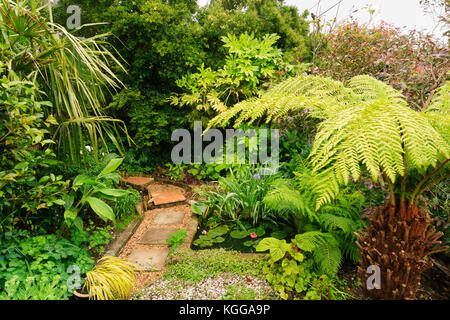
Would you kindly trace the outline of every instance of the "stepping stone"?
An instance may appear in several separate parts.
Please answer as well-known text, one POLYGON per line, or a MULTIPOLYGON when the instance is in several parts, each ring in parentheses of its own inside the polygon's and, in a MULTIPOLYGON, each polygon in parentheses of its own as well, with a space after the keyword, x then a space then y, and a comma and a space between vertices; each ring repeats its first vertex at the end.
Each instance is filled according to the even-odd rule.
POLYGON ((144 271, 160 271, 164 265, 167 258, 169 249, 149 248, 135 248, 128 257, 128 260, 136 264, 144 271))
POLYGON ((175 190, 171 191, 168 191, 155 193, 151 193, 154 205, 161 205, 180 202, 185 201, 186 199, 182 192, 179 190, 175 190))
POLYGON ((124 181, 126 182, 133 185, 140 186, 144 186, 154 181, 154 179, 150 177, 129 177, 124 181))
POLYGON ((158 212, 152 222, 152 224, 157 225, 179 225, 183 223, 183 218, 184 220, 185 213, 181 211, 164 211, 162 212, 158 212))
POLYGON ((139 241, 139 244, 152 245, 166 245, 166 239, 168 239, 169 238, 171 234, 176 232, 180 229, 176 228, 154 228, 150 227, 147 231, 142 237, 139 241))

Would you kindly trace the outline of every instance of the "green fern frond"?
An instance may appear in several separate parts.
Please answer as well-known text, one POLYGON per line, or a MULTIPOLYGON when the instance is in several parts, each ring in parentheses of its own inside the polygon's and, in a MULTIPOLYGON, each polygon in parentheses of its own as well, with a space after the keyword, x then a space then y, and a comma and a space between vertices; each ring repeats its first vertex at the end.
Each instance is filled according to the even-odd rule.
POLYGON ((338 246, 334 246, 328 242, 324 242, 321 246, 318 247, 314 250, 313 255, 315 262, 318 266, 321 271, 330 275, 336 274, 341 264, 342 260, 342 253, 338 246))
POLYGON ((359 100, 358 96, 350 89, 345 87, 341 82, 328 78, 304 74, 300 76, 288 79, 270 89, 260 97, 242 101, 227 111, 218 115, 209 122, 207 129, 218 126, 227 126, 233 118, 235 128, 245 122, 251 124, 257 120, 265 117, 265 122, 268 123, 284 117, 290 113, 303 112, 308 113, 310 117, 324 118, 335 112, 339 112, 343 108, 349 103, 359 100))
POLYGON ((294 239, 292 241, 298 248, 304 251, 311 252, 317 248, 319 246, 326 241, 324 237, 325 237, 325 234, 319 231, 308 231, 310 232, 305 232, 301 234, 296 235, 294 239))
POLYGON ((292 241, 298 248, 304 251, 312 252, 315 261, 320 271, 329 274, 334 274, 337 272, 342 261, 342 253, 339 247, 339 243, 331 234, 318 231, 312 231, 297 235, 292 241))
POLYGON ((446 81, 444 85, 438 88, 436 93, 433 98, 428 108, 424 113, 424 114, 433 126, 444 138, 449 145, 450 143, 450 81, 446 81))
POLYGON ((290 180, 278 179, 271 184, 272 190, 264 197, 263 201, 266 206, 273 210, 281 212, 284 211, 293 212, 307 217, 313 221, 317 221, 318 217, 314 211, 314 200, 308 194, 302 193, 295 189, 289 181, 290 180))
POLYGON ((332 231, 337 229, 341 229, 344 233, 349 234, 354 230, 354 224, 352 220, 348 218, 344 217, 337 216, 329 213, 324 213, 320 215, 321 225, 327 230, 331 232, 332 231))

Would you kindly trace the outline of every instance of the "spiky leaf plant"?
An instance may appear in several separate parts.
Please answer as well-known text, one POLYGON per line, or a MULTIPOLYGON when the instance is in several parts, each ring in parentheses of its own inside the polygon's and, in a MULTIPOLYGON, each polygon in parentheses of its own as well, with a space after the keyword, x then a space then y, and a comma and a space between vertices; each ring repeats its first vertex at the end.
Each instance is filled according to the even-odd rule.
POLYGON ((102 300, 125 299, 129 299, 135 284, 135 272, 140 269, 134 264, 122 258, 110 256, 106 256, 99 260, 99 261, 92 271, 87 272, 85 283, 83 287, 88 293, 90 299, 102 300))
POLYGON ((363 259, 359 270, 362 280, 367 278, 366 270, 369 265, 378 265, 381 270, 381 288, 367 292, 374 297, 392 299, 414 298, 422 272, 431 266, 427 255, 446 248, 435 248, 442 233, 436 233, 426 212, 420 202, 422 193, 431 186, 449 177, 450 146, 448 136, 449 119, 448 106, 448 84, 442 87, 434 99, 428 112, 418 112, 409 108, 403 96, 391 87, 369 76, 356 76, 345 84, 326 78, 304 75, 279 84, 257 100, 247 101, 213 119, 209 125, 226 124, 236 116, 236 124, 245 121, 251 122, 265 115, 267 121, 282 117, 290 113, 308 110, 311 115, 324 119, 319 127, 309 159, 315 171, 328 173, 327 177, 317 187, 322 191, 316 202, 316 210, 336 196, 340 186, 348 184, 351 178, 355 180, 360 178, 362 170, 367 170, 373 180, 387 185, 390 196, 386 204, 371 216, 372 224, 364 235, 359 235, 360 252, 363 259))
POLYGON ((37 81, 53 105, 47 107, 47 113, 56 116, 60 127, 56 132, 58 142, 65 153, 69 154, 73 160, 78 160, 87 143, 94 148, 96 156, 101 145, 107 149, 107 140, 113 142, 119 151, 123 150, 119 135, 119 130, 126 134, 126 128, 122 121, 108 117, 104 113, 102 108, 105 102, 104 90, 115 90, 122 84, 113 71, 114 66, 120 70, 125 70, 121 64, 107 48, 104 40, 108 34, 100 34, 90 38, 83 38, 75 36, 77 29, 70 32, 60 25, 53 23, 52 18, 52 12, 50 0, 20 0, 14 1, 0 0, 0 57, 4 60, 10 61, 8 67, 16 72, 22 80, 37 81), (49 14, 49 18, 44 17, 46 10, 49 14))

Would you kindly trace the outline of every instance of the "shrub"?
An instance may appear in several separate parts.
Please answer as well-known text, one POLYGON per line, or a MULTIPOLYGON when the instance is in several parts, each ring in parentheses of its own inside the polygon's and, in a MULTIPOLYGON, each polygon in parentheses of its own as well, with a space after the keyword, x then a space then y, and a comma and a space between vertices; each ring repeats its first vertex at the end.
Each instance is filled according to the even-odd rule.
POLYGON ((294 67, 285 64, 282 59, 282 52, 274 45, 279 38, 276 34, 268 34, 260 39, 245 33, 238 36, 230 34, 221 38, 228 51, 224 65, 221 69, 215 71, 202 65, 196 73, 187 75, 176 81, 177 85, 186 93, 179 96, 173 96, 169 99, 173 105, 183 106, 187 105, 198 111, 204 111, 208 116, 225 111, 236 103, 256 95, 263 87, 263 82, 269 82, 275 77, 276 73, 283 74, 290 70, 295 75, 294 67))
POLYGON ((356 22, 350 22, 341 25, 325 36, 325 48, 318 53, 316 59, 316 65, 312 71, 316 74, 325 75, 343 81, 358 75, 369 75, 389 84, 404 94, 408 103, 415 109, 424 110, 428 107, 435 91, 445 80, 449 62, 449 49, 445 43, 440 43, 431 36, 414 31, 404 35, 401 30, 385 23, 372 27, 361 25, 356 22))
POLYGON ((85 283, 83 287, 88 293, 90 299, 103 300, 124 299, 128 299, 131 297, 132 291, 135 285, 135 272, 140 269, 134 264, 122 258, 117 257, 107 256, 99 260, 97 264, 92 270, 87 272, 85 283))
POLYGON ((1 154, 0 169, 0 230, 10 230, 16 226, 37 229, 42 226, 54 224, 55 208, 64 204, 61 199, 68 189, 68 181, 64 181, 62 175, 56 175, 52 173, 45 173, 45 169, 57 163, 55 154, 50 147, 54 142, 50 137, 49 127, 58 124, 52 116, 44 118, 43 106, 51 103, 39 99, 37 86, 33 83, 28 81, 21 81, 14 72, 5 68, 5 64, 0 61, 0 72, 2 85, 0 91, 0 150, 1 154))

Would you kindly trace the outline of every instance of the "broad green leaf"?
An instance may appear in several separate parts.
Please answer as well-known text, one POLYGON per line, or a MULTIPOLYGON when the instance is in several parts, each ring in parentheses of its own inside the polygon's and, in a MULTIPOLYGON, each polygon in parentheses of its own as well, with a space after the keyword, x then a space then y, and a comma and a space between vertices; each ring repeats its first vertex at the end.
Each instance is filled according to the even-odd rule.
POLYGON ((80 217, 76 217, 74 221, 73 222, 73 226, 75 226, 78 230, 82 231, 83 229, 83 222, 81 218, 80 217))
POLYGON ((304 260, 304 256, 303 254, 299 252, 296 252, 290 255, 296 260, 300 262, 302 262, 304 260))
POLYGON ((116 197, 116 198, 130 194, 130 192, 126 190, 116 189, 111 189, 104 188, 96 190, 96 192, 99 192, 106 195, 116 197))
POLYGON ((247 231, 237 230, 233 230, 230 234, 231 237, 237 239, 242 239, 248 236, 249 234, 249 232, 247 231))
POLYGON ((61 199, 57 199, 53 201, 55 203, 59 205, 65 205, 65 201, 61 199))
POLYGON ((97 198, 93 197, 87 197, 86 200, 94 211, 99 216, 106 221, 106 220, 110 220, 114 221, 115 219, 114 213, 111 207, 103 201, 97 198))
POLYGON ((74 200, 74 195, 72 194, 65 194, 62 198, 62 199, 65 203, 64 202, 64 207, 67 211, 68 210, 72 207, 74 200))
POLYGON ((65 220, 71 221, 75 219, 77 216, 77 212, 74 210, 65 210, 64 215, 65 220))
POLYGON ((73 188, 76 190, 78 190, 76 189, 84 184, 89 185, 97 185, 102 184, 88 176, 84 175, 79 175, 74 179, 73 184, 73 188))
POLYGON ((118 184, 121 177, 120 174, 119 174, 115 172, 111 173, 105 175, 101 177, 104 180, 110 180, 116 183, 117 184, 118 184))
POLYGON ((114 172, 120 166, 123 161, 123 158, 115 158, 110 161, 100 173, 98 176, 98 177, 102 177, 106 175, 114 172))
POLYGON ((191 205, 191 208, 194 213, 198 215, 203 215, 203 214, 207 208, 207 205, 201 202, 196 202, 191 205))
POLYGON ((228 228, 225 226, 219 226, 221 227, 217 227, 208 231, 207 236, 212 237, 221 236, 227 233, 228 232, 228 228))
POLYGON ((291 245, 287 244, 285 240, 279 240, 275 238, 267 237, 269 238, 266 238, 262 239, 256 247, 256 251, 260 252, 264 251, 269 250, 271 258, 275 262, 283 258, 286 252, 291 251, 291 245))

